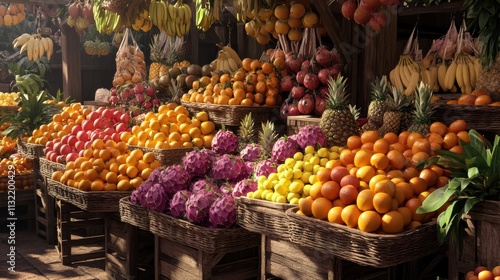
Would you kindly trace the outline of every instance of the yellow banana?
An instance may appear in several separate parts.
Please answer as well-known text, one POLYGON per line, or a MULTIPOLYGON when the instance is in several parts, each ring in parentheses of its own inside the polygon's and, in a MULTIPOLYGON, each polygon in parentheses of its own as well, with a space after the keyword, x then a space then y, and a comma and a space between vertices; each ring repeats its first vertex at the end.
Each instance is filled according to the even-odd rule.
MULTIPOLYGON (((471 83, 471 79, 470 75, 467 60, 469 60, 465 57, 462 61, 462 74, 463 84, 465 88, 465 92, 466 94, 470 94, 469 90, 472 88, 471 83)), ((464 91, 464 89, 461 90, 464 91)))
POLYGON ((45 38, 40 38, 38 41, 38 47, 39 49, 38 54, 39 58, 41 58, 45 52, 45 50, 42 40, 43 39, 45 38))
POLYGON ((233 72, 237 70, 239 69, 237 68, 239 68, 234 60, 235 59, 232 59, 229 55, 227 58, 229 69, 230 67, 231 72, 233 72))
POLYGON ((418 72, 412 72, 409 83, 409 86, 404 90, 405 95, 409 95, 413 94, 416 87, 417 87, 420 76, 418 72))
POLYGON ((157 25, 158 27, 158 23, 156 15, 156 2, 155 0, 151 0, 149 6, 148 12, 151 20, 152 20, 153 24, 157 25))
POLYGON ((448 91, 450 88, 446 86, 445 77, 446 79, 447 68, 444 61, 443 61, 439 67, 438 70, 438 81, 439 85, 444 92, 448 91))
POLYGON ((29 39, 22 45, 21 46, 19 53, 22 54, 22 53, 27 51, 29 39))
POLYGON ((32 49, 33 54, 32 55, 32 59, 33 61, 37 61, 39 57, 39 40, 35 38, 34 41, 32 49))
POLYGON ((453 85, 450 90, 451 93, 457 93, 457 89, 456 85, 453 85))
POLYGON ((24 33, 18 37, 14 39, 12 43, 14 48, 20 47, 24 45, 32 36, 33 35, 26 33, 24 33))
POLYGON ((406 88, 409 86, 409 81, 411 74, 409 70, 409 69, 406 68, 406 65, 402 64, 403 65, 400 65, 399 69, 401 80, 405 89, 406 88))
POLYGON ((33 47, 35 39, 36 38, 32 37, 28 40, 27 45, 27 52, 28 60, 33 60, 33 47))
POLYGON ((184 4, 185 9, 186 13, 186 20, 185 22, 187 23, 191 21, 192 17, 192 13, 191 8, 188 4, 184 4))
POLYGON ((434 65, 430 67, 429 70, 431 80, 432 88, 433 92, 438 92, 440 88, 439 86, 438 79, 438 68, 434 65))
POLYGON ((40 39, 40 40, 43 46, 44 51, 46 52, 48 49, 48 43, 47 38, 43 37, 40 39))
POLYGON ((458 60, 456 67, 455 76, 455 80, 456 80, 458 85, 462 92, 463 92, 465 88, 465 84, 464 84, 462 67, 463 65, 461 60, 462 59, 458 60))
POLYGON ((399 70, 400 65, 399 64, 395 67, 394 72, 394 76, 395 84, 392 86, 395 86, 398 90, 403 91, 404 89, 404 87, 402 83, 400 75, 401 73, 400 68, 399 70))
POLYGON ((175 20, 176 18, 176 12, 174 7, 175 6, 169 3, 166 3, 167 8, 168 12, 169 19, 171 20, 175 20))
POLYGON ((431 88, 433 87, 433 83, 430 73, 430 71, 424 68, 424 70, 422 72, 422 81, 426 84, 430 86, 431 88))
POLYGON ((53 53, 53 42, 51 38, 45 38, 48 40, 46 40, 48 44, 47 57, 48 60, 50 60, 53 53))
POLYGON ((479 79, 480 69, 481 71, 481 66, 478 58, 474 58, 473 61, 475 70, 476 78, 477 79, 479 79))
POLYGON ((242 61, 241 59, 238 55, 235 50, 228 46, 224 46, 223 48, 222 46, 222 50, 224 50, 228 55, 230 57, 234 60, 238 67, 241 67, 241 63, 242 61))
POLYGON ((470 58, 467 64, 468 69, 470 77, 470 83, 472 88, 475 88, 476 83, 477 79, 476 72, 474 65, 474 63, 470 58))
POLYGON ((456 75, 457 63, 454 59, 446 71, 445 81, 446 87, 451 89, 455 83, 456 75))

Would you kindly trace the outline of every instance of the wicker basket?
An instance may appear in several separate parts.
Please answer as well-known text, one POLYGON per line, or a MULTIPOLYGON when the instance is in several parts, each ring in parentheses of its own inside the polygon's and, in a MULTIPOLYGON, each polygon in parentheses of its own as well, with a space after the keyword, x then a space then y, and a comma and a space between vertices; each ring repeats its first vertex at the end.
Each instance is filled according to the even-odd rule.
POLYGON ((201 111, 207 112, 210 119, 217 124, 231 126, 240 126, 241 121, 248 113, 252 113, 252 117, 256 125, 260 125, 262 123, 271 119, 274 115, 279 117, 279 107, 257 106, 243 106, 221 105, 191 102, 180 102, 187 108, 190 113, 195 114, 201 111))
POLYGON ((119 200, 124 197, 129 196, 131 192, 117 191, 91 191, 85 192, 73 187, 70 187, 53 180, 47 178, 47 188, 49 195, 72 204, 83 210, 90 212, 119 212, 119 200))
POLYGON ((287 219, 285 213, 286 210, 294 207, 294 205, 282 203, 276 203, 263 200, 253 199, 245 197, 239 197, 237 200, 237 206, 238 216, 237 223, 242 227, 249 231, 261 234, 288 239, 290 238, 288 229, 286 225, 287 223, 287 219))
POLYGON ((161 149, 156 149, 146 148, 132 145, 128 145, 129 149, 132 150, 139 149, 143 151, 143 153, 152 152, 154 153, 155 157, 162 165, 167 166, 181 163, 183 158, 185 154, 193 150, 193 148, 183 148, 161 149))
POLYGON ((149 231, 149 213, 148 215, 149 210, 145 207, 133 204, 130 200, 130 196, 122 198, 119 202, 119 209, 120 213, 121 221, 132 225, 137 227, 142 230, 149 231))
POLYGON ((184 220, 175 218, 166 214, 149 211, 150 227, 150 231, 156 235, 173 241, 183 245, 188 246, 207 253, 220 253, 220 254, 239 251, 248 248, 260 245, 260 235, 250 232, 243 228, 232 228, 218 229, 208 228, 196 225, 184 220))
POLYGON ((329 254, 336 257, 362 265, 383 268, 393 266, 410 261, 415 260, 421 257, 431 254, 439 248, 439 243, 437 239, 437 229, 436 222, 429 222, 417 228, 397 234, 378 234, 361 232, 360 230, 296 214, 298 207, 294 207, 286 211, 291 241, 306 247, 314 249, 320 248, 329 254))
POLYGON ((43 177, 50 178, 51 178, 53 173, 57 171, 65 171, 65 167, 66 168, 64 164, 60 163, 53 162, 44 157, 40 157, 40 173, 43 177))
POLYGON ((469 129, 473 129, 483 131, 487 131, 500 133, 500 108, 493 106, 480 106, 466 105, 444 104, 438 104, 436 110, 433 116, 435 119, 441 121, 447 125, 451 124, 454 120, 462 119, 466 121, 469 129))
POLYGON ((17 143, 17 147, 18 153, 19 153, 30 159, 36 159, 40 158, 44 156, 44 151, 45 146, 43 145, 36 144, 26 143, 20 140, 17 143))

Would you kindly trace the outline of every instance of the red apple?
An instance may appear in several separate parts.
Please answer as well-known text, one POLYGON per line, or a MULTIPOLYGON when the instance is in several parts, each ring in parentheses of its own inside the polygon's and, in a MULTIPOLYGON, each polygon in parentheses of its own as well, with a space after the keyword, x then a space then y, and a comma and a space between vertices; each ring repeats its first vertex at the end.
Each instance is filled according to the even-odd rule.
POLYGON ((141 95, 143 94, 145 89, 143 88, 145 87, 140 84, 138 84, 134 86, 133 90, 134 90, 136 94, 141 94, 141 95))
POLYGON ((92 146, 92 142, 90 141, 86 141, 84 147, 84 149, 90 149, 92 146))
POLYGON ((55 143, 53 147, 53 151, 57 152, 59 154, 60 149, 62 145, 64 145, 63 143, 59 142, 57 143, 55 143))
POLYGON ((102 113, 102 118, 109 119, 113 119, 113 111, 114 110, 106 108, 108 109, 104 109, 102 113))
POLYGON ((148 96, 153 97, 155 94, 155 90, 151 87, 147 87, 145 91, 145 92, 148 96))
POLYGON ((61 141, 63 144, 67 144, 68 142, 69 135, 65 135, 61 137, 61 141))
POLYGON ((103 141, 105 142, 109 140, 113 140, 112 139, 111 135, 104 135, 104 137, 102 137, 103 141))
POLYGON ((74 153, 68 153, 70 154, 66 155, 66 159, 65 157, 66 162, 71 162, 76 160, 79 156, 78 154, 74 153))
POLYGON ((101 116, 103 111, 107 108, 104 107, 100 107, 94 112, 96 112, 101 116))
POLYGON ((82 126, 80 125, 76 125, 74 126, 73 126, 71 130, 71 134, 76 135, 78 135, 76 134, 80 131, 82 131, 82 126))
POLYGON ((71 148, 68 144, 64 144, 60 147, 59 154, 62 155, 66 155, 70 153, 72 149, 71 148))
POLYGON ((93 122, 95 121, 91 120, 93 121, 89 120, 86 120, 82 121, 82 129, 85 131, 92 131, 94 130, 94 126, 93 122))
POLYGON ((84 131, 79 131, 76 135, 76 136, 79 141, 83 141, 83 142, 88 140, 88 136, 86 132, 84 131))
POLYGON ((50 158, 54 152, 50 150, 50 151, 45 152, 45 156, 49 161, 50 159, 50 158))
POLYGON ((117 124, 115 128, 116 132, 118 132, 119 133, 127 130, 127 125, 125 123, 121 123, 121 122, 117 124))
POLYGON ((75 144, 75 149, 76 147, 77 151, 81 151, 84 150, 85 146, 85 142, 83 141, 77 141, 75 144))
MULTIPOLYGON (((98 111, 94 111, 92 112, 88 115, 86 119, 92 121, 92 122, 100 117, 100 113, 96 112, 98 111)), ((104 107, 99 107, 102 108, 104 107)))
POLYGON ((100 118, 97 118, 99 119, 94 120, 93 124, 94 128, 104 128, 105 126, 104 119, 100 118))
POLYGON ((120 122, 124 123, 125 124, 129 124, 130 120, 130 115, 126 113, 123 113, 120 118, 120 122))
POLYGON ((54 142, 52 139, 50 142, 49 140, 46 144, 46 148, 50 148, 52 150, 54 143, 54 142))
POLYGON ((75 145, 78 140, 78 138, 74 135, 69 135, 68 139, 68 143, 71 147, 75 147, 75 145))
POLYGON ((120 120, 120 118, 122 114, 119 110, 114 110, 113 113, 113 119, 115 122, 119 122, 120 120))
POLYGON ((66 156, 60 155, 58 157, 57 155, 56 162, 60 163, 64 163, 65 157, 66 156))
POLYGON ((57 157, 58 157, 57 153, 53 152, 49 155, 48 159, 53 162, 57 162, 57 157))
POLYGON ((92 142, 97 139, 103 139, 99 137, 99 133, 101 132, 95 131, 94 131, 91 133, 90 140, 92 142))
POLYGON ((106 134, 111 136, 113 133, 116 133, 116 130, 112 127, 108 127, 110 126, 106 127, 104 130, 104 134, 105 132, 106 134))
POLYGON ((86 150, 81 150, 78 152, 78 156, 80 157, 84 157, 84 151, 86 150))
POLYGON ((113 133, 111 137, 112 137, 112 140, 116 142, 120 142, 121 141, 120 136, 120 134, 118 133, 113 133))

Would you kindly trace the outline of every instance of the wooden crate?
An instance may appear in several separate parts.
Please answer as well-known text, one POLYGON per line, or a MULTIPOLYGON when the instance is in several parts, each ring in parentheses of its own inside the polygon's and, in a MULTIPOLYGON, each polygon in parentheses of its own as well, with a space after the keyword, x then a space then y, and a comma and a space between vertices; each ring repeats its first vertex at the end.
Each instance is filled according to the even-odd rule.
POLYGON ((120 222, 120 215, 108 215, 105 220, 105 268, 109 279, 154 279, 154 235, 148 231, 141 230, 136 227, 126 223, 120 222))
POLYGON ((300 128, 309 124, 319 125, 321 118, 319 117, 315 117, 308 115, 304 115, 300 116, 291 116, 287 117, 287 135, 292 135, 298 132, 299 132, 300 128))
POLYGON ((42 174, 41 176, 39 158, 33 161, 34 178, 35 190, 35 218, 36 232, 39 237, 46 240, 47 244, 51 245, 55 245, 57 243, 57 239, 55 202, 54 198, 47 194, 46 179, 42 174))
POLYGON ((463 239, 463 254, 461 258, 459 257, 458 246, 454 241, 450 242, 449 251, 449 261, 448 272, 450 280, 463 279, 463 275, 479 266, 485 266, 491 269, 500 264, 500 240, 499 236, 500 228, 500 201, 484 201, 475 205, 468 214, 464 218, 468 226, 467 232, 463 239))
POLYGON ((13 193, 5 192, 0 193, 0 220, 1 228, 4 229, 11 221, 16 223, 16 231, 24 227, 29 230, 33 230, 35 223, 34 193, 34 189, 29 189, 27 190, 15 190, 15 201, 14 216, 9 216, 9 206, 8 202, 13 193))
POLYGON ((389 279, 389 270, 385 269, 378 269, 354 264, 328 255, 322 252, 309 249, 293 243, 285 239, 262 235, 261 250, 260 280, 265 280, 271 278, 279 278, 284 280, 307 279, 316 279, 320 280, 325 279, 333 280, 342 279, 389 279))
POLYGON ((78 262, 104 258, 104 213, 90 213, 62 200, 56 198, 57 224, 57 249, 63 265, 69 265, 78 262))
POLYGON ((207 253, 175 242, 155 235, 155 279, 177 279, 190 280, 221 279, 225 280, 242 279, 255 279, 259 275, 258 268, 259 264, 258 247, 249 248, 230 253, 207 253))

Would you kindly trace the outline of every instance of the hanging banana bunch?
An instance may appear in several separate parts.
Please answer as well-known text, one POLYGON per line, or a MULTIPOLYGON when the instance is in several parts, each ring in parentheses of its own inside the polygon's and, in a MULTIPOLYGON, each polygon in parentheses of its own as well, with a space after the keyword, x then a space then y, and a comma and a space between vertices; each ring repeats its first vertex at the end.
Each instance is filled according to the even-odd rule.
POLYGON ((94 17, 96 28, 99 33, 106 34, 110 34, 114 33, 119 32, 126 23, 126 18, 118 14, 107 10, 102 7, 102 0, 95 0, 92 6, 92 9, 94 17))
POLYGON ((18 37, 13 40, 12 44, 14 48, 20 48, 19 54, 26 52, 27 58, 32 61, 36 61, 40 58, 45 54, 48 60, 50 60, 53 53, 53 40, 49 37, 43 37, 39 34, 32 34, 24 33, 18 37))
POLYGON ((223 0, 214 0, 212 5, 210 1, 206 0, 195 0, 196 20, 196 24, 197 28, 205 32, 211 27, 213 23, 220 20, 220 15, 224 8, 223 0))
POLYGON ((182 37, 188 33, 191 26, 192 12, 191 8, 188 4, 184 4, 182 0, 178 0, 175 4, 171 4, 164 0, 151 0, 149 7, 149 16, 153 24, 157 26, 160 30, 164 32, 169 36, 173 36, 182 37))
MULTIPOLYGON (((249 19, 254 19, 261 7, 260 2, 259 0, 233 0, 233 8, 235 9, 236 15, 237 20, 244 23, 249 19)), ((265 0, 263 4, 268 6, 266 7, 272 7, 275 3, 277 1, 269 0, 265 0)))
MULTIPOLYGON (((391 71, 389 75, 391 83, 394 86, 399 90, 404 92, 406 96, 413 94, 420 80, 422 80, 421 69, 420 65, 409 56, 411 55, 401 55, 398 63, 395 68, 391 71)), ((426 79, 430 79, 430 77, 426 77, 426 79)))

